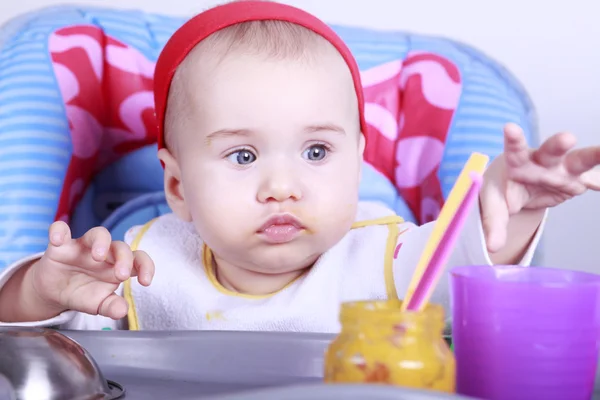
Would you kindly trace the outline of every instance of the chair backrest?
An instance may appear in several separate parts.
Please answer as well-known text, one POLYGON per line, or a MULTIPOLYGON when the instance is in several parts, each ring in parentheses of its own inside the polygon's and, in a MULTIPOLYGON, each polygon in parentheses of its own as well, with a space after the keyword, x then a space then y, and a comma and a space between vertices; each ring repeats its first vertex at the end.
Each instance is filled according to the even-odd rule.
MULTIPOLYGON (((156 133, 153 114, 152 83, 154 64, 164 43, 185 20, 140 12, 69 6, 43 9, 16 19, 0 29, 0 269, 19 258, 44 249, 47 244, 47 228, 55 219, 70 221, 75 236, 95 225, 106 224, 117 238, 129 227, 169 211, 162 193, 162 170, 156 158, 156 133)), ((383 202, 409 220, 421 223, 434 219, 470 152, 479 151, 494 157, 502 151, 502 126, 508 121, 522 124, 531 143, 536 143, 536 124, 532 104, 522 87, 502 66, 470 47, 450 40, 400 32, 386 32, 348 27, 333 26, 354 53, 361 69, 366 99, 366 117, 370 126, 360 193, 360 199, 383 202)))

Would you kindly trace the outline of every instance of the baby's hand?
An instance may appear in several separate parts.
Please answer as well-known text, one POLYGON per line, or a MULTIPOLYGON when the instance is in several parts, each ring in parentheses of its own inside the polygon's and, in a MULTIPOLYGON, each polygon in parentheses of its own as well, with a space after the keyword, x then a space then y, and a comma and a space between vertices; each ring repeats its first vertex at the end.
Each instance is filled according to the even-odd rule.
POLYGON ((505 152, 494 160, 486 172, 486 178, 480 194, 483 227, 489 250, 497 251, 507 243, 507 228, 510 217, 524 210, 541 210, 558 205, 575 196, 580 195, 589 190, 600 190, 600 171, 594 167, 600 165, 600 145, 573 150, 576 140, 571 133, 559 133, 549 138, 537 149, 529 148, 521 128, 514 124, 509 124, 504 128, 505 152))
POLYGON ((95 227, 78 239, 72 239, 70 230, 67 224, 59 221, 52 224, 49 230, 49 245, 43 257, 31 266, 30 277, 31 283, 36 294, 47 305, 59 311, 74 310, 94 315, 98 314, 114 319, 120 319, 127 315, 128 306, 126 300, 114 293, 120 283, 136 275, 141 285, 149 286, 154 276, 154 263, 144 251, 132 251, 128 245, 121 241, 112 241, 110 233, 104 227, 95 227))

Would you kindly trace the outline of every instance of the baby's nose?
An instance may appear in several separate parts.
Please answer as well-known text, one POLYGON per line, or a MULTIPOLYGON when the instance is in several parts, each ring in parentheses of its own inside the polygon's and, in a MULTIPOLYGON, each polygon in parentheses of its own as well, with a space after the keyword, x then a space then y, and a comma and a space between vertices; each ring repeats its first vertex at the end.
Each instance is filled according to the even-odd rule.
POLYGON ((269 171, 263 180, 257 194, 257 198, 259 202, 264 203, 272 201, 281 202, 289 200, 300 200, 302 196, 302 192, 299 181, 293 172, 285 168, 274 168, 269 171))

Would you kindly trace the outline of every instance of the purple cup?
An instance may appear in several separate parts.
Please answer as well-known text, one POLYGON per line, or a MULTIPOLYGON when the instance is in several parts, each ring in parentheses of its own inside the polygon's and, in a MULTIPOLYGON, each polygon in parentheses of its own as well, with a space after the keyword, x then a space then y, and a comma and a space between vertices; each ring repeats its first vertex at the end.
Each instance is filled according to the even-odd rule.
POLYGON ((456 361, 457 392, 464 395, 492 400, 588 400, 592 397, 599 352, 600 326, 600 275, 551 268, 508 266, 464 266, 451 269, 452 334, 456 361))

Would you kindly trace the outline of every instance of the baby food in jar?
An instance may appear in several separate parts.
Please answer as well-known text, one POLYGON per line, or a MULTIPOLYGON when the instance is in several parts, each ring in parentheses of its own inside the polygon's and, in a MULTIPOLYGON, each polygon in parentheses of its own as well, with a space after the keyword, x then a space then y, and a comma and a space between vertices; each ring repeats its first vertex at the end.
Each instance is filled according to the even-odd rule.
POLYGON ((443 337, 444 319, 444 310, 440 305, 429 304, 423 311, 401 311, 401 300, 387 300, 385 301, 365 301, 345 303, 341 306, 340 319, 342 328, 340 333, 327 350, 325 360, 325 383, 381 383, 421 389, 430 389, 450 393, 455 392, 455 359, 443 337))

